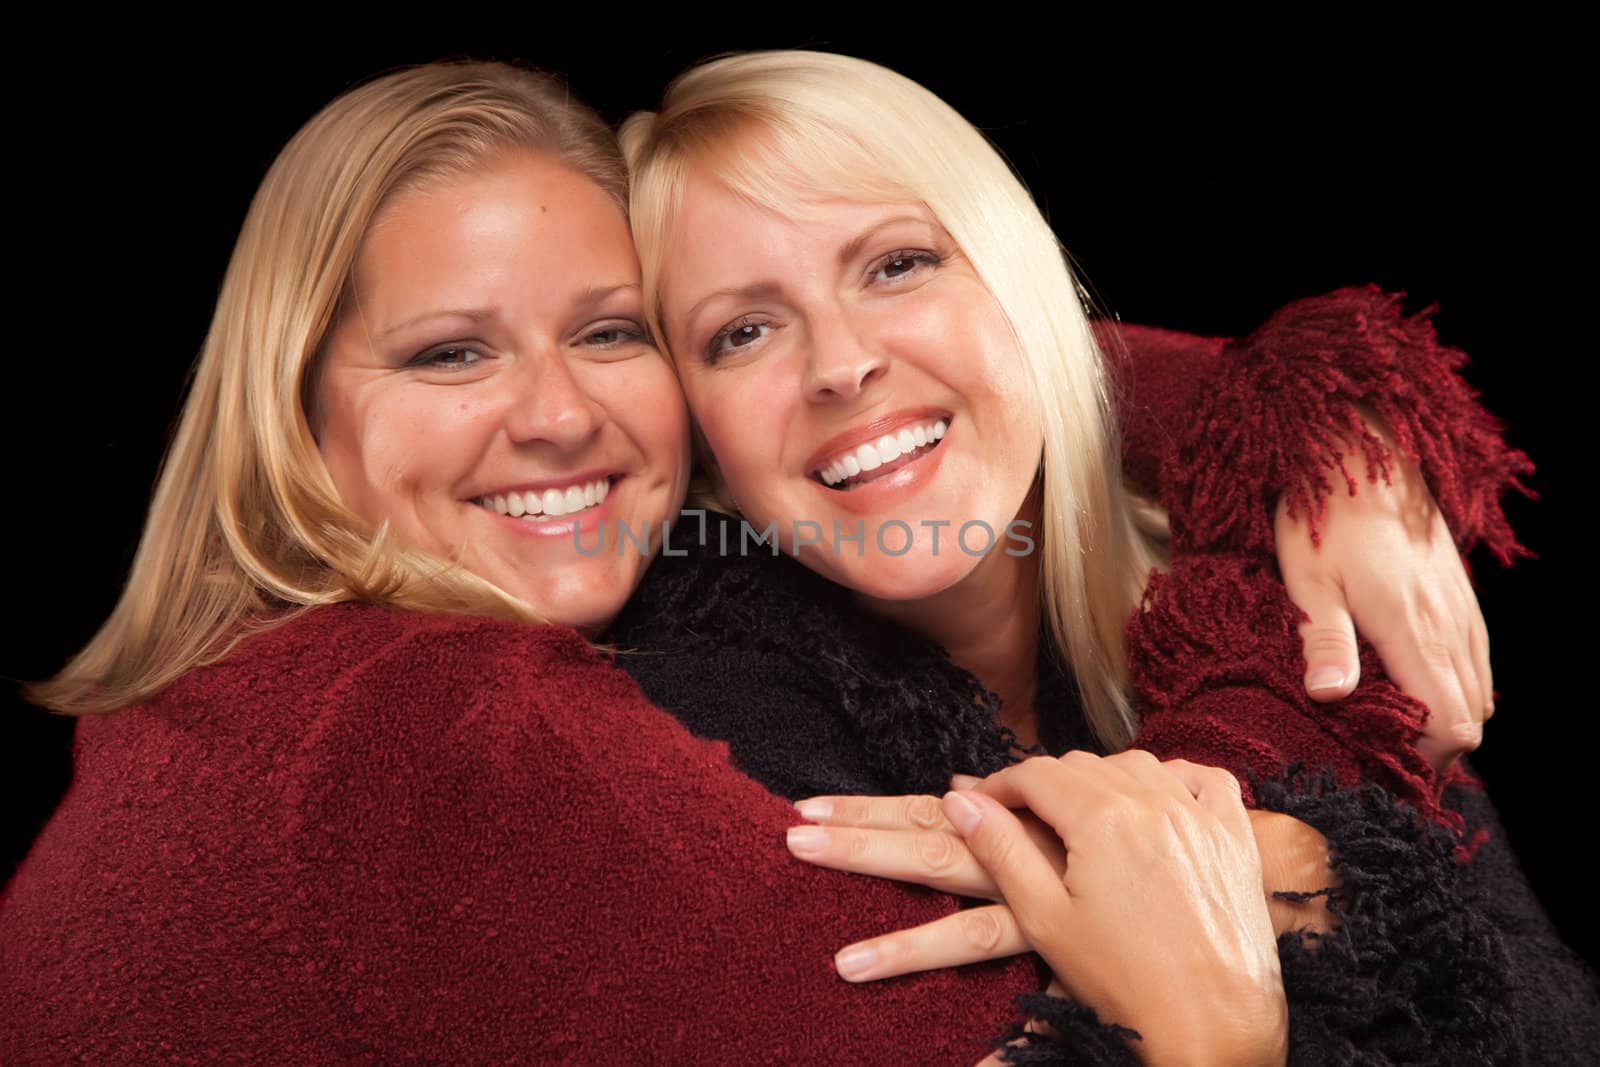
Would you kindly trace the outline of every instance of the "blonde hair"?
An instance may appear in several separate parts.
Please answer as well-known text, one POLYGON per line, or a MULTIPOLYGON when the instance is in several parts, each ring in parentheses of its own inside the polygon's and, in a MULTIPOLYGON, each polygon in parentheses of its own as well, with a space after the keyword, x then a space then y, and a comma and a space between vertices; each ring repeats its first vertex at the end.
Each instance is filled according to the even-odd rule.
POLYGON ((1119 440, 1106 375, 1076 283, 1059 242, 1019 179, 977 130, 933 93, 891 70, 849 56, 785 50, 727 56, 685 72, 666 89, 659 112, 634 114, 622 127, 621 139, 632 173, 631 214, 653 328, 660 338, 660 293, 672 222, 691 170, 702 167, 736 194, 780 214, 793 214, 796 199, 845 197, 870 202, 921 201, 947 230, 1000 304, 1037 388, 1044 431, 1041 597, 1051 635, 1077 679, 1089 722, 1102 743, 1124 748, 1135 732, 1128 696, 1125 628, 1160 549, 1143 535, 1121 485, 1119 440))
POLYGON ((389 73, 342 95, 309 121, 278 155, 254 197, 233 252, 174 439, 166 455, 128 582, 114 611, 93 639, 56 677, 29 690, 34 701, 65 713, 105 712, 146 700, 191 669, 225 656, 239 638, 303 607, 360 599, 418 611, 461 612, 538 621, 529 606, 446 560, 397 544, 384 527, 374 531, 343 504, 319 453, 307 416, 319 348, 351 296, 354 263, 373 216, 398 192, 472 170, 504 150, 522 147, 548 152, 598 183, 626 209, 626 169, 608 126, 550 76, 498 62, 443 62, 389 73))

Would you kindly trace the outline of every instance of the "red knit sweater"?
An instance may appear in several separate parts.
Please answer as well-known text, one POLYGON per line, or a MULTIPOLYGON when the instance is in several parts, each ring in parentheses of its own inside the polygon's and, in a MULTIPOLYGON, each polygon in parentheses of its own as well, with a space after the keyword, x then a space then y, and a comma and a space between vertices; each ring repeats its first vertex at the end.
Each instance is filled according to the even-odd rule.
MULTIPOLYGON (((248 1062, 581 1060, 587 1062, 973 1062, 1011 1015, 1010 996, 1039 986, 1035 964, 1023 960, 853 987, 834 976, 830 953, 852 940, 937 917, 955 906, 949 898, 795 864, 778 839, 793 819, 789 807, 729 766, 724 746, 695 740, 569 631, 345 606, 312 611, 244 643, 224 663, 191 673, 150 705, 80 724, 74 786, 0 901, 0 1062, 248 1062)), ((1524 461, 1503 449, 1422 320, 1402 320, 1392 299, 1352 290, 1297 309, 1288 332, 1265 330, 1239 346, 1131 329, 1123 376, 1133 475, 1157 487, 1173 513, 1181 563, 1156 583, 1130 635, 1149 748, 1242 770, 1299 758, 1332 764, 1346 780, 1374 776, 1427 807, 1439 789, 1408 744, 1420 712, 1388 688, 1301 716, 1240 716, 1231 692, 1266 688, 1277 697, 1254 706, 1302 705, 1293 614, 1262 558, 1275 496, 1314 500, 1319 430, 1371 403, 1423 465, 1458 535, 1512 550, 1495 498, 1524 461), (1208 360, 1211 385, 1196 414, 1189 375, 1208 360), (1281 433, 1261 429, 1279 401, 1299 414, 1281 433), (1275 642, 1271 655, 1232 656, 1231 642, 1275 642)))
POLYGON ((814 868, 791 860, 781 842, 793 810, 728 765, 724 746, 694 739, 571 631, 344 606, 314 610, 245 643, 223 664, 192 672, 149 706, 79 724, 74 784, 0 903, 0 1062, 352 1062, 754 1062, 975 1063, 1012 1017, 1011 995, 1038 988, 1039 972, 1028 958, 852 988, 834 974, 831 953, 851 941, 949 913, 952 898, 814 868))
POLYGON ((1387 477, 1389 452, 1362 422, 1362 408, 1375 413, 1392 432, 1398 448, 1419 464, 1463 553, 1482 543, 1503 563, 1523 554, 1500 505, 1506 490, 1527 491, 1519 479, 1533 469, 1526 455, 1503 444, 1499 424, 1477 404, 1477 394, 1458 376, 1466 355, 1438 343, 1427 313, 1403 315, 1399 296, 1362 286, 1291 303, 1241 340, 1209 339, 1144 327, 1121 327, 1105 346, 1120 380, 1125 469, 1132 480, 1158 495, 1172 519, 1172 566, 1151 578, 1142 610, 1129 623, 1129 661, 1142 720, 1137 744, 1165 758, 1182 758, 1270 776, 1292 762, 1333 769, 1343 785, 1373 781, 1453 829, 1461 826, 1459 815, 1438 805, 1443 787, 1464 776, 1456 770, 1441 779, 1414 745, 1428 710, 1388 682, 1370 646, 1361 646, 1363 685, 1337 705, 1314 702, 1305 694, 1298 610, 1288 598, 1273 562, 1273 515, 1280 498, 1315 522, 1329 493, 1354 491, 1367 476, 1387 477), (1361 440, 1361 455, 1350 455, 1346 440, 1361 440))

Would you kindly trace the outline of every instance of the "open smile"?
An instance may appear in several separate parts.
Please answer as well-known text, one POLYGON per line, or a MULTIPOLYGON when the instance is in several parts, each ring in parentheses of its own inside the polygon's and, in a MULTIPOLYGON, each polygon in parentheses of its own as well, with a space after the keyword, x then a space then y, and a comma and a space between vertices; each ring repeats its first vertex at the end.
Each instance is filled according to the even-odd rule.
POLYGON ((936 449, 948 430, 952 416, 945 415, 910 424, 867 441, 840 449, 811 472, 810 476, 832 490, 848 491, 880 479, 909 464, 916 462, 936 449))
POLYGON ((572 516, 598 506, 607 499, 613 478, 608 476, 574 483, 564 486, 555 486, 539 489, 515 489, 475 498, 474 503, 500 515, 531 520, 572 516))

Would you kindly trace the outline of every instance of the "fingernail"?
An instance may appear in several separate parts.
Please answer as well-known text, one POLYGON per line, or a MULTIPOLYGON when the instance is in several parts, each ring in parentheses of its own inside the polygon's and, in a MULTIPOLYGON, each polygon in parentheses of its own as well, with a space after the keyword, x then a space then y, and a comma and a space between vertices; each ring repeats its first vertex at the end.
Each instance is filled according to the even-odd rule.
POLYGON ((944 798, 944 809, 947 819, 964 835, 968 835, 975 829, 982 819, 982 812, 978 805, 961 793, 953 791, 946 794, 944 798))
POLYGON ((950 780, 950 789, 970 789, 978 785, 981 779, 975 776, 963 774, 954 774, 950 780))
POLYGON ((829 838, 828 831, 819 827, 808 826, 790 827, 786 834, 786 843, 792 853, 813 853, 821 850, 827 845, 829 838))
POLYGON ((1336 667, 1322 667, 1312 672, 1307 679, 1307 687, 1309 691, 1316 692, 1328 690, 1335 690, 1343 687, 1345 683, 1345 673, 1336 667))
POLYGON ((833 811, 832 801, 824 798, 810 798, 799 801, 794 805, 801 817, 813 821, 819 821, 831 818, 833 811))
POLYGON ((840 951, 835 957, 836 969, 840 976, 847 979, 855 979, 863 976, 877 963, 878 952, 870 946, 852 946, 840 951))

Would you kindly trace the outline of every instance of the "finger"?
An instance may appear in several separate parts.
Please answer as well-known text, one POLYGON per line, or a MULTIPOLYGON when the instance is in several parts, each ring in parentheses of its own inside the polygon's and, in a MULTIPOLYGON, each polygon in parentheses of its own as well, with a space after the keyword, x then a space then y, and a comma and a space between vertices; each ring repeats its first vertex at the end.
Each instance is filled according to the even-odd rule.
POLYGON ((1410 597, 1404 610, 1373 620, 1370 627, 1359 617, 1356 622, 1368 633, 1390 679, 1402 692, 1425 705, 1429 713, 1417 746, 1435 768, 1443 768, 1461 752, 1463 736, 1469 741, 1479 730, 1479 718, 1471 713, 1462 682, 1463 667, 1470 659, 1468 634, 1443 621, 1457 617, 1444 606, 1439 595, 1423 591, 1410 597))
POLYGON ((804 799, 795 804, 796 811, 808 821, 817 824, 881 829, 936 830, 953 831, 943 814, 940 798, 928 794, 892 797, 850 796, 822 796, 804 799))
POLYGON ((1187 804, 1195 803, 1195 797, 1185 783, 1167 769, 1157 757, 1147 751, 1138 749, 1129 749, 1103 758, 1105 763, 1125 773, 1151 790, 1168 795, 1187 804))
POLYGON ((1487 692, 1481 688, 1477 662, 1473 650, 1472 630, 1470 620, 1462 625, 1459 639, 1452 658, 1464 699, 1464 716, 1458 730, 1458 739, 1461 753, 1474 751, 1481 743, 1487 692))
POLYGON ((905 974, 1003 958, 1031 950, 1009 907, 999 904, 964 910, 924 925, 888 934, 849 946, 836 954, 835 961, 839 976, 853 982, 876 980, 905 974))
POLYGON ((820 867, 914 883, 960 895, 1000 900, 998 887, 961 837, 953 832, 862 829, 850 827, 796 826, 788 830, 785 843, 795 857, 820 867))
MULTIPOLYGON (((971 792, 986 796, 1009 808, 1026 808, 1050 827, 1069 851, 1086 828, 1101 829, 1105 813, 1114 807, 1140 798, 1148 789, 1091 752, 1071 751, 1057 759, 1034 757, 990 775, 971 792)), ((949 794, 945 802, 947 819, 950 813, 949 794)))
POLYGON ((952 791, 943 798, 947 817, 963 836, 972 853, 994 879, 1004 899, 1014 910, 1018 923, 1029 943, 1047 953, 1059 948, 1066 933, 1064 926, 1069 917, 1070 901, 1061 878, 1026 833, 1016 816, 998 801, 977 791, 952 791))
POLYGON ((1399 651, 1379 645, 1378 650, 1393 681, 1403 692, 1426 705, 1429 714, 1417 743, 1418 748, 1435 768, 1444 768, 1467 747, 1471 747, 1481 730, 1478 718, 1470 712, 1457 663, 1458 654, 1450 642, 1428 636, 1429 623, 1424 623, 1421 632, 1408 632, 1399 651))
POLYGON ((1481 730, 1485 709, 1489 699, 1489 690, 1484 686, 1474 645, 1475 630, 1482 622, 1481 611, 1462 567, 1446 598, 1452 609, 1453 630, 1455 637, 1452 649, 1452 664, 1456 671, 1466 703, 1467 720, 1472 726, 1471 744, 1468 751, 1476 747, 1481 738, 1481 730))
POLYGON ((1304 682, 1309 697, 1319 701, 1332 701, 1349 696, 1359 682, 1360 670, 1355 627, 1343 588, 1324 580, 1304 580, 1287 570, 1283 578, 1291 600, 1308 616, 1298 627, 1306 663, 1304 682))
POLYGON ((1489 650, 1489 638, 1484 617, 1474 601, 1474 616, 1470 624, 1470 648, 1484 701, 1483 719, 1486 723, 1494 711, 1494 695, 1492 671, 1489 650))
POLYGON ((1249 815, 1243 803, 1240 781, 1230 772, 1221 768, 1197 764, 1182 759, 1163 762, 1162 768, 1184 787, 1199 805, 1214 815, 1233 833, 1254 836, 1249 815))
POLYGON ((976 776, 963 774, 955 774, 951 776, 949 787, 952 790, 959 790, 970 789, 976 786, 982 779, 976 776))

